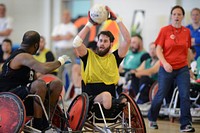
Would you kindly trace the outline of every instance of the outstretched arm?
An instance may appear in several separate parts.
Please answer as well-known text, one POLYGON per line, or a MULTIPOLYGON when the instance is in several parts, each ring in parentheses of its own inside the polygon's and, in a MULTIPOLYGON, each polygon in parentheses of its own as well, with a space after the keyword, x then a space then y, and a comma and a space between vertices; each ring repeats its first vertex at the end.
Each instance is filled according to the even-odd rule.
POLYGON ((107 6, 106 7, 107 10, 110 14, 110 18, 108 19, 115 20, 118 25, 119 28, 124 40, 123 41, 119 46, 118 51, 119 56, 121 57, 125 57, 126 54, 129 48, 130 44, 130 42, 131 38, 129 33, 127 29, 123 23, 121 19, 122 18, 117 17, 113 11, 107 6))
POLYGON ((70 63, 71 61, 69 57, 65 55, 59 57, 58 60, 57 60, 50 62, 42 63, 36 60, 32 55, 26 53, 22 53, 18 55, 11 61, 10 66, 13 69, 18 69, 22 67, 20 66, 26 66, 36 71, 37 72, 44 74, 50 73, 51 72, 56 69, 62 65, 64 65, 66 63, 70 63))

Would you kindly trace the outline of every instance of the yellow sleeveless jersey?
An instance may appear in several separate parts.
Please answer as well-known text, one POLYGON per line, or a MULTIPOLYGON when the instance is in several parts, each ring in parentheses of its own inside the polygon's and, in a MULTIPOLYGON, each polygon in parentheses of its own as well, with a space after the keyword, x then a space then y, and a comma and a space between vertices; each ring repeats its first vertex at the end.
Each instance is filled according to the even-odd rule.
POLYGON ((100 56, 96 54, 89 49, 88 50, 88 55, 87 64, 85 70, 84 69, 83 63, 81 60, 81 68, 82 66, 81 72, 83 80, 85 84, 90 83, 104 83, 107 85, 113 84, 117 84, 117 83, 119 79, 119 75, 117 63, 115 58, 114 54, 109 54, 103 57, 100 56))
MULTIPOLYGON (((41 53, 40 51, 40 54, 36 56, 35 54, 34 57, 37 61, 44 63, 46 62, 46 55, 48 51, 49 53, 49 50, 48 49, 44 49, 41 53)), ((58 69, 57 69, 52 72, 58 72, 58 69)))

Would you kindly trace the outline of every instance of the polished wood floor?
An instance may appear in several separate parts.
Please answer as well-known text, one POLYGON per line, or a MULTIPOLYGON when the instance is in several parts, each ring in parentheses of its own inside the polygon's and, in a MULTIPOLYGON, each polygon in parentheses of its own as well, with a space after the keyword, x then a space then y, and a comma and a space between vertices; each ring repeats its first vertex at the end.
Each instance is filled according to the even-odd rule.
MULTIPOLYGON (((178 118, 177 120, 176 118, 174 122, 170 122, 170 120, 168 119, 160 119, 157 121, 159 128, 160 129, 152 129, 148 127, 148 122, 147 118, 144 118, 146 126, 147 133, 178 133, 180 132, 179 127, 180 126, 178 118)), ((200 133, 200 120, 196 120, 194 121, 193 122, 193 126, 195 129, 195 133, 200 133)))

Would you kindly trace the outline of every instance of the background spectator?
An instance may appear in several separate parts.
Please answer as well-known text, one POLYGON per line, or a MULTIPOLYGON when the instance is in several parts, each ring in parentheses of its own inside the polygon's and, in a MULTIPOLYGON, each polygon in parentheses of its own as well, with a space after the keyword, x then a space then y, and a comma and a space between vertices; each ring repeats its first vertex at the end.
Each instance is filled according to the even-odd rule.
MULTIPOLYGON (((35 59, 43 63, 48 62, 54 61, 55 59, 54 55, 51 50, 50 50, 46 48, 45 49, 46 42, 44 37, 42 36, 40 36, 40 44, 39 48, 37 52, 34 56, 35 59)), ((52 74, 56 76, 57 74, 58 69, 54 70, 51 74, 52 74)), ((39 76, 40 76, 39 72, 38 75, 39 76)))
MULTIPOLYGON (((135 35, 131 37, 131 42, 129 50, 120 66, 119 71, 121 73, 125 73, 130 71, 133 70, 137 69, 143 61, 149 58, 151 58, 150 57, 147 51, 144 49, 143 44, 143 39, 139 34, 135 34, 135 35)), ((129 90, 129 94, 133 97, 135 97, 137 95, 139 88, 139 79, 137 78, 133 78, 131 82, 131 88, 129 90)))
MULTIPOLYGON (((8 17, 6 17, 6 6, 4 4, 0 3, 0 45, 2 44, 2 41, 10 35, 12 31, 12 19, 8 17)), ((2 50, 0 46, 0 55, 1 53, 2 55, 2 50)))
POLYGON ((12 52, 12 41, 9 39, 4 39, 2 43, 2 52, 4 53, 0 54, 0 73, 2 71, 2 67, 5 61, 5 60, 9 58, 12 52))
POLYGON ((191 19, 192 23, 187 26, 186 27, 190 29, 192 40, 191 38, 192 45, 194 45, 195 50, 196 48, 196 52, 195 61, 200 55, 200 9, 198 8, 193 8, 191 12, 191 19))
POLYGON ((70 80, 71 76, 71 74, 72 66, 75 61, 76 56, 75 55, 73 49, 73 39, 77 33, 77 29, 73 23, 71 21, 71 15, 69 11, 68 10, 64 10, 62 16, 62 22, 58 25, 54 27, 52 34, 52 40, 54 41, 54 45, 56 57, 60 57, 58 56, 65 54, 69 55, 72 61, 72 63, 65 66, 59 68, 58 75, 58 77, 64 81, 66 80, 64 75, 63 74, 64 69, 67 69, 67 73, 70 80))
POLYGON ((157 55, 161 63, 158 75, 158 90, 152 102, 151 107, 148 113, 149 127, 154 129, 158 129, 158 126, 156 122, 158 117, 161 106, 163 102, 164 97, 168 95, 170 86, 176 81, 178 87, 180 102, 180 132, 193 132, 196 130, 192 126, 192 119, 190 111, 190 76, 188 66, 189 66, 188 62, 190 62, 189 55, 191 44, 191 38, 189 29, 181 25, 185 14, 184 10, 181 6, 177 5, 171 9, 171 24, 161 28, 158 36, 155 42, 157 55))

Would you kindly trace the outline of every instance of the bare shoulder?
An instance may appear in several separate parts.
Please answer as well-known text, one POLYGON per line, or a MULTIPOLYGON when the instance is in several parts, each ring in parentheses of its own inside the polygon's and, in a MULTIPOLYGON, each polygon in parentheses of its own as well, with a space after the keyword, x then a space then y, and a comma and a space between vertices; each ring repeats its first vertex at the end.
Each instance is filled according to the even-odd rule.
POLYGON ((13 58, 13 59, 10 64, 10 67, 13 69, 18 69, 22 66, 26 66, 26 62, 28 62, 35 59, 33 57, 31 54, 27 53, 21 53, 17 55, 13 58))

